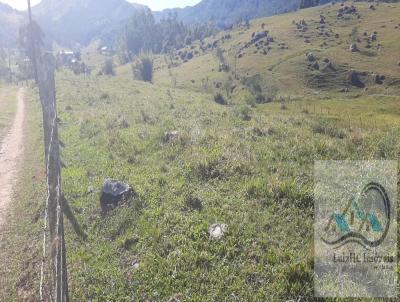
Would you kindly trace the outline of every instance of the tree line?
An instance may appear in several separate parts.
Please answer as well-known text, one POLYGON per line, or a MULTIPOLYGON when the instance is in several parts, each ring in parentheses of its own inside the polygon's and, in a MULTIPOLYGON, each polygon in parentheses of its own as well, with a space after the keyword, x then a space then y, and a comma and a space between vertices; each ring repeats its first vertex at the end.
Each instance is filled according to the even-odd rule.
POLYGON ((116 45, 117 54, 121 63, 127 63, 132 61, 133 57, 143 52, 159 54, 160 53, 169 53, 175 49, 179 49, 190 44, 195 40, 200 40, 216 33, 216 26, 211 22, 189 26, 178 20, 177 14, 170 14, 157 22, 150 10, 142 10, 135 13, 126 24, 123 32, 117 40, 116 45))

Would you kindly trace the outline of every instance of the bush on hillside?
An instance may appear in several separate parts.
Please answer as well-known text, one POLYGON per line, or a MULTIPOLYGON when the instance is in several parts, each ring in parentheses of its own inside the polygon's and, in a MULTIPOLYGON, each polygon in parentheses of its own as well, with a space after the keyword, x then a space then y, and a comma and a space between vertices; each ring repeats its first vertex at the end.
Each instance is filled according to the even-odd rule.
POLYGON ((102 67, 101 73, 104 75, 115 75, 114 66, 113 60, 111 59, 107 59, 104 63, 102 67))
POLYGON ((134 77, 140 80, 147 82, 152 82, 153 78, 153 69, 154 65, 152 55, 149 53, 141 53, 138 58, 138 59, 135 64, 134 62, 133 69, 134 77))
POLYGON ((221 93, 216 93, 218 94, 214 95, 214 101, 218 104, 223 105, 227 105, 227 102, 224 97, 221 93))

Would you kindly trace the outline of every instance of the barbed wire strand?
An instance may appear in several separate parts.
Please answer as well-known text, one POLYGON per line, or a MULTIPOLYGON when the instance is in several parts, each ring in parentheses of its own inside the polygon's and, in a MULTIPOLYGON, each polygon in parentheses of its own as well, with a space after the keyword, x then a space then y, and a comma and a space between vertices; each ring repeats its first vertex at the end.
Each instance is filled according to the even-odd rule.
POLYGON ((48 216, 48 211, 50 200, 50 192, 49 175, 50 155, 52 150, 54 133, 55 125, 57 118, 57 116, 55 116, 52 123, 50 139, 48 150, 46 168, 47 193, 47 197, 45 210, 44 221, 43 233, 42 258, 41 272, 40 283, 40 288, 39 292, 40 296, 40 301, 43 302, 44 300, 44 296, 43 289, 44 285, 45 265, 47 252, 46 249, 46 236, 48 232, 48 226, 47 222, 48 216))

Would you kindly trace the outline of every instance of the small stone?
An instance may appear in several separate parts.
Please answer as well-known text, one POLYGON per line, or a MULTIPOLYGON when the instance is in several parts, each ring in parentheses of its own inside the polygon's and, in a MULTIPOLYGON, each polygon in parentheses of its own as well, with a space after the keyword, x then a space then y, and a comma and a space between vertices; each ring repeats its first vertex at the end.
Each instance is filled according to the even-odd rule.
POLYGON ((225 224, 214 224, 210 226, 209 231, 210 239, 220 240, 225 234, 227 230, 227 225, 225 224))
POLYGON ((311 53, 307 53, 306 56, 306 57, 309 62, 313 62, 316 61, 316 58, 314 54, 310 52, 311 53))
POLYGON ((139 269, 140 265, 139 261, 138 260, 134 260, 132 263, 132 268, 135 269, 139 269))
POLYGON ((165 132, 164 135, 164 141, 167 142, 172 142, 177 140, 179 136, 179 132, 177 131, 172 131, 168 132, 165 132))
POLYGON ((355 52, 359 51, 357 46, 358 45, 354 43, 350 45, 349 49, 351 52, 355 52))

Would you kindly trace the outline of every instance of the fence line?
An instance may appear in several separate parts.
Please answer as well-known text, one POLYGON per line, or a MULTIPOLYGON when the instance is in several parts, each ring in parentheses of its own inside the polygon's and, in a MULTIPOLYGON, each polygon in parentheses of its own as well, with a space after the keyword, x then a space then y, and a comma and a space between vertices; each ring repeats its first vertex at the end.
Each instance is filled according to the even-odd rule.
POLYGON ((55 84, 55 61, 52 54, 44 54, 38 60, 38 83, 43 115, 44 143, 45 147, 46 170, 47 190, 47 197, 45 211, 43 235, 43 257, 42 261, 39 293, 40 297, 40 301, 68 302, 68 285, 64 231, 63 214, 63 203, 61 183, 61 165, 58 132, 58 125, 55 84), (46 263, 49 259, 49 277, 46 281, 46 263), (49 256, 46 248, 49 247, 49 256), (47 236, 49 236, 49 240, 47 242, 47 236))

